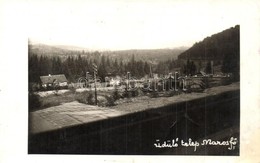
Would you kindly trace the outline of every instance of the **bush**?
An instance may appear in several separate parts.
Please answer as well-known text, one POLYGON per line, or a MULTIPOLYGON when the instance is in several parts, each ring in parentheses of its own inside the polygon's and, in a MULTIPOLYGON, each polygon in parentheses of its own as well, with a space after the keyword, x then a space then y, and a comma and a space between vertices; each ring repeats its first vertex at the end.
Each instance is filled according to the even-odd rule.
POLYGON ((76 88, 72 86, 68 88, 70 89, 69 90, 73 93, 77 92, 76 91, 76 88))
POLYGON ((94 100, 95 102, 93 93, 90 93, 87 98, 87 103, 91 105, 94 105, 95 104, 94 100))
POLYGON ((30 93, 29 96, 29 111, 33 111, 36 110, 42 106, 40 105, 42 105, 40 100, 40 96, 32 93, 30 93))
POLYGON ((132 97, 135 97, 139 95, 139 93, 137 89, 136 90, 132 90, 131 93, 132 97))
POLYGON ((92 105, 96 104, 95 103, 94 100, 94 96, 92 92, 88 93, 84 93, 86 92, 83 93, 75 99, 77 100, 77 101, 81 103, 92 105))
POLYGON ((138 96, 144 96, 145 94, 145 92, 140 88, 139 88, 136 90, 138 94, 138 96))
POLYGON ((224 78, 221 80, 221 85, 228 85, 232 83, 230 79, 224 78))
POLYGON ((119 93, 117 88, 116 88, 113 93, 112 96, 114 99, 115 100, 117 100, 121 98, 121 95, 119 93))
POLYGON ((128 90, 126 89, 125 89, 122 96, 124 97, 122 98, 131 98, 132 93, 128 90))
POLYGON ((210 86, 209 78, 208 77, 204 77, 202 80, 202 82, 201 87, 205 89, 210 87, 210 86))
POLYGON ((159 93, 156 91, 152 91, 154 92, 151 92, 149 97, 154 98, 159 97, 159 93))
POLYGON ((106 95, 105 97, 107 101, 106 106, 114 106, 115 104, 115 98, 114 100, 113 96, 110 96, 106 95))
POLYGON ((174 90, 170 91, 164 92, 163 96, 166 97, 171 97, 178 94, 178 91, 172 91, 174 90))
POLYGON ((29 83, 29 92, 33 92, 40 91, 40 85, 36 83, 29 83))
POLYGON ((87 97, 83 95, 84 96, 77 97, 76 100, 80 103, 82 103, 87 104, 88 102, 87 101, 87 97))

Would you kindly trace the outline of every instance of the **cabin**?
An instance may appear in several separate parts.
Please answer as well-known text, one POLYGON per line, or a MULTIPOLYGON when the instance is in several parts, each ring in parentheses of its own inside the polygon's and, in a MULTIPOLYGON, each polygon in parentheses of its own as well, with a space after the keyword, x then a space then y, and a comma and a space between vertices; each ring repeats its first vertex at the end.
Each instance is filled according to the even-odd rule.
POLYGON ((208 75, 203 71, 201 71, 197 73, 193 76, 195 78, 200 77, 198 78, 202 77, 206 77, 208 75))
POLYGON ((57 87, 62 88, 67 88, 68 86, 68 81, 64 74, 54 75, 50 75, 50 74, 47 76, 40 76, 41 84, 42 87, 45 88, 53 88, 57 87))

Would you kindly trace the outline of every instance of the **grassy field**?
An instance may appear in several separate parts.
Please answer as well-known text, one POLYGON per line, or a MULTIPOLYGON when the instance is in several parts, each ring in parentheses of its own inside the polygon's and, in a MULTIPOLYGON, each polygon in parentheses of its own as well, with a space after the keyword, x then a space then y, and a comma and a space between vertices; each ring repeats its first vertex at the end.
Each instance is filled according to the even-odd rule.
MULTIPOLYGON (((98 99, 98 106, 105 107, 110 107, 115 109, 128 108, 125 106, 131 105, 130 109, 141 106, 146 109, 143 105, 154 107, 163 103, 167 104, 173 100, 181 101, 182 99, 186 99, 186 93, 182 92, 182 90, 177 91, 153 92, 143 92, 140 90, 129 92, 125 92, 121 90, 116 91, 114 88, 114 90, 104 91, 97 91, 98 99), (175 97, 173 99, 168 97, 175 97)), ((29 105, 29 110, 32 111, 38 110, 50 107, 59 105, 63 103, 69 103, 67 102, 77 101, 85 104, 94 105, 94 91, 84 91, 82 92, 73 90, 69 90, 69 91, 62 93, 57 92, 47 96, 39 96, 35 95, 32 97, 28 97, 30 98, 29 102, 34 104, 29 105)), ((200 93, 192 92, 194 93, 190 93, 189 97, 198 97, 203 96, 210 93, 213 94, 223 89, 231 88, 235 86, 239 88, 239 83, 233 83, 233 84, 225 86, 214 87, 206 89, 200 93)))
MULTIPOLYGON (((61 90, 60 91, 65 93, 60 93, 59 91, 47 92, 43 96, 44 92, 41 92, 37 94, 34 94, 29 97, 29 102, 33 104, 29 106, 30 111, 33 111, 55 106, 61 105, 62 103, 66 103, 74 101, 77 101, 81 103, 87 104, 94 105, 94 96, 94 91, 80 91, 70 90, 65 92, 61 90)), ((97 91, 97 94, 98 106, 109 107, 124 103, 130 103, 136 101, 138 98, 138 100, 151 97, 155 97, 159 96, 160 93, 144 93, 140 90, 125 92, 123 90, 119 90, 113 89, 115 90, 103 91, 97 91)), ((165 95, 169 95, 168 91, 165 95)))
POLYGON ((38 110, 46 108, 53 106, 56 106, 61 104, 64 103, 80 100, 82 98, 89 95, 89 93, 85 92, 78 93, 74 91, 69 91, 62 94, 54 94, 46 96, 41 97, 41 96, 35 94, 31 96, 29 96, 29 110, 32 111, 38 110), (33 102, 31 106, 30 105, 31 101, 33 102))

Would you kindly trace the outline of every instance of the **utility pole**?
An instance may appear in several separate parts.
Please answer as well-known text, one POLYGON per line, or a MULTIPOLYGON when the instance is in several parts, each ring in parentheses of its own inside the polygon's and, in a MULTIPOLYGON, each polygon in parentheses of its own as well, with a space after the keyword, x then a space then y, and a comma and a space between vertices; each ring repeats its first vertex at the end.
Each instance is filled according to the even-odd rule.
POLYGON ((182 82, 183 86, 183 92, 185 90, 185 86, 184 88, 185 84, 185 79, 182 79, 183 83, 182 82))
POLYGON ((175 91, 178 91, 177 86, 177 76, 178 72, 175 72, 175 78, 174 76, 175 80, 175 91))
POLYGON ((153 92, 154 91, 155 92, 157 90, 156 85, 156 78, 153 79, 154 84, 153 82, 154 86, 153 92))
POLYGON ((89 76, 90 76, 89 72, 86 72, 86 76, 85 85, 86 89, 88 86, 89 76))
POLYGON ((167 78, 164 77, 162 81, 162 84, 163 88, 162 88, 164 92, 166 88, 166 82, 167 84, 166 80, 167 82, 167 78))
POLYGON ((150 78, 154 77, 153 76, 151 65, 150 66, 150 78))
POLYGON ((126 88, 127 92, 129 90, 129 86, 130 82, 129 84, 130 76, 130 72, 127 72, 127 90, 126 88))
POLYGON ((97 66, 94 62, 92 66, 93 66, 94 77, 94 81, 95 95, 95 105, 97 105, 97 96, 96 83, 97 67, 97 66))
POLYGON ((170 81, 169 86, 169 90, 172 90, 172 73, 169 73, 169 81, 170 79, 169 83, 170 81))

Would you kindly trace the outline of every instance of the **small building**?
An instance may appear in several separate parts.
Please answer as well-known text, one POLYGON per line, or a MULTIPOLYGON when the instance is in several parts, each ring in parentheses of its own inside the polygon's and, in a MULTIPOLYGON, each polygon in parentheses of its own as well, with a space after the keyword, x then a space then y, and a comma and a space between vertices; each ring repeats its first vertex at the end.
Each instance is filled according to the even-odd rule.
POLYGON ((197 73, 192 77, 196 77, 194 78, 199 77, 204 77, 208 75, 203 71, 201 71, 197 73))
POLYGON ((54 75, 50 75, 50 74, 47 76, 40 76, 41 84, 41 85, 43 88, 54 87, 58 86, 59 87, 67 87, 68 85, 68 81, 64 74, 54 75))
POLYGON ((116 78, 112 78, 109 83, 111 85, 116 86, 114 85, 119 86, 121 82, 121 79, 116 78))

